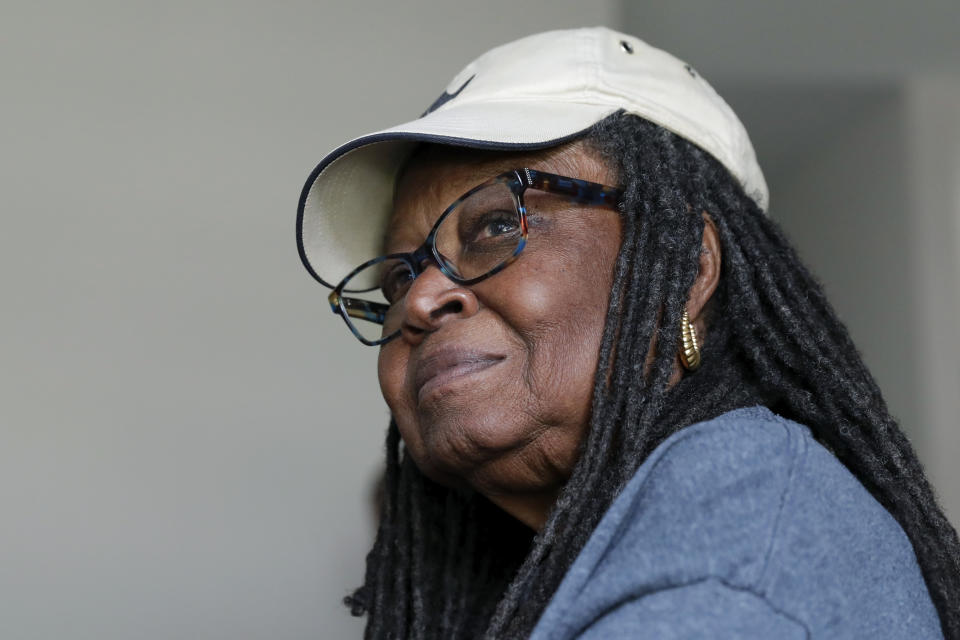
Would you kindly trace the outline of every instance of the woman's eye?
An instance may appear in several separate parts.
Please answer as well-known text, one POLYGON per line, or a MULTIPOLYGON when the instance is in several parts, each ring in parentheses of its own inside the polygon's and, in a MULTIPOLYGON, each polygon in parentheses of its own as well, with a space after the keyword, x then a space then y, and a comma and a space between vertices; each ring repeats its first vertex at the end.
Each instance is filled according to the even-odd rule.
POLYGON ((503 235, 512 233, 516 230, 517 226, 516 222, 513 220, 498 219, 488 223, 485 232, 491 236, 503 235))
POLYGON ((403 264, 398 264, 384 271, 381 281, 381 290, 384 297, 388 303, 393 304, 403 296, 413 279, 413 273, 407 265, 403 264))
POLYGON ((477 222, 474 235, 475 239, 494 238, 500 236, 516 234, 520 225, 515 212, 499 211, 491 211, 484 214, 477 222))

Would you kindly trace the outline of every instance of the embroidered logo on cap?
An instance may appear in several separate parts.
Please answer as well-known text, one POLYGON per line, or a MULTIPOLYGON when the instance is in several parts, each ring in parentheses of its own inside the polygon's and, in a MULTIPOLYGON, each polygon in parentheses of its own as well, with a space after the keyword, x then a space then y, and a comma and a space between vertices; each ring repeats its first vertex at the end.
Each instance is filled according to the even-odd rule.
POLYGON ((455 92, 451 93, 446 92, 446 91, 437 98, 420 117, 423 117, 431 113, 459 95, 474 78, 476 74, 474 74, 463 83, 455 92))

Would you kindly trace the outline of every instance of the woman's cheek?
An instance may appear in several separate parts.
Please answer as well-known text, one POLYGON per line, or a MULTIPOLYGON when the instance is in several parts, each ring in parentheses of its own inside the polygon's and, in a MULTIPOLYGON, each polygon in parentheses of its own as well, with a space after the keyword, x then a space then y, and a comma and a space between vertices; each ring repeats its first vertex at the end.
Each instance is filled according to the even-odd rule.
POLYGON ((406 365, 406 360, 399 352, 400 343, 397 339, 382 346, 378 358, 378 379, 382 395, 394 417, 399 419, 398 412, 403 413, 405 404, 404 399, 404 385, 406 365))
POLYGON ((555 316, 562 312, 562 308, 557 306, 560 302, 558 295, 563 287, 556 282, 556 270, 552 277, 546 277, 550 270, 544 265, 527 269, 521 278, 516 278, 498 290, 503 291, 502 302, 498 306, 507 323, 516 331, 521 334, 540 325, 552 323, 555 316))

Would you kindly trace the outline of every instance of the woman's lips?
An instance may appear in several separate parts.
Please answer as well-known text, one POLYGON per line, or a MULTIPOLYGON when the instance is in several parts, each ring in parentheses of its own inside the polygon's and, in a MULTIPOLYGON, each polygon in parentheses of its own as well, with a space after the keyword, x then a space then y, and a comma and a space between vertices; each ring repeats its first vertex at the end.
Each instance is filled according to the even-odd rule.
POLYGON ((415 366, 413 374, 414 391, 417 397, 421 401, 432 391, 436 390, 460 378, 479 372, 497 364, 506 358, 502 356, 473 350, 458 348, 446 348, 429 354, 418 361, 415 366))

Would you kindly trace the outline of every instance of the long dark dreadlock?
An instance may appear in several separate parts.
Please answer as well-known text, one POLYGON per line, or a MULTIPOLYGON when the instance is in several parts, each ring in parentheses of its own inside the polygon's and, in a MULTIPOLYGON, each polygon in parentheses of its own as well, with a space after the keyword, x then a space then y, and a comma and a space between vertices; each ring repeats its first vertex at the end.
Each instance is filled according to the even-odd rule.
POLYGON ((591 424, 577 464, 544 527, 537 536, 477 494, 447 489, 426 479, 403 453, 397 426, 388 429, 386 486, 380 530, 368 558, 364 585, 346 600, 355 615, 369 614, 366 638, 522 638, 528 636, 558 585, 611 502, 654 448, 674 431, 741 406, 760 404, 809 427, 896 519, 910 538, 947 639, 960 639, 960 541, 938 504, 913 450, 888 411, 877 386, 821 290, 775 223, 763 214, 717 161, 690 143, 642 119, 621 113, 603 120, 587 134, 587 140, 618 173, 626 190, 623 240, 616 266, 594 388, 591 424), (723 244, 720 285, 710 301, 702 368, 670 388, 681 314, 697 273, 704 221, 699 211, 709 212, 723 244))

